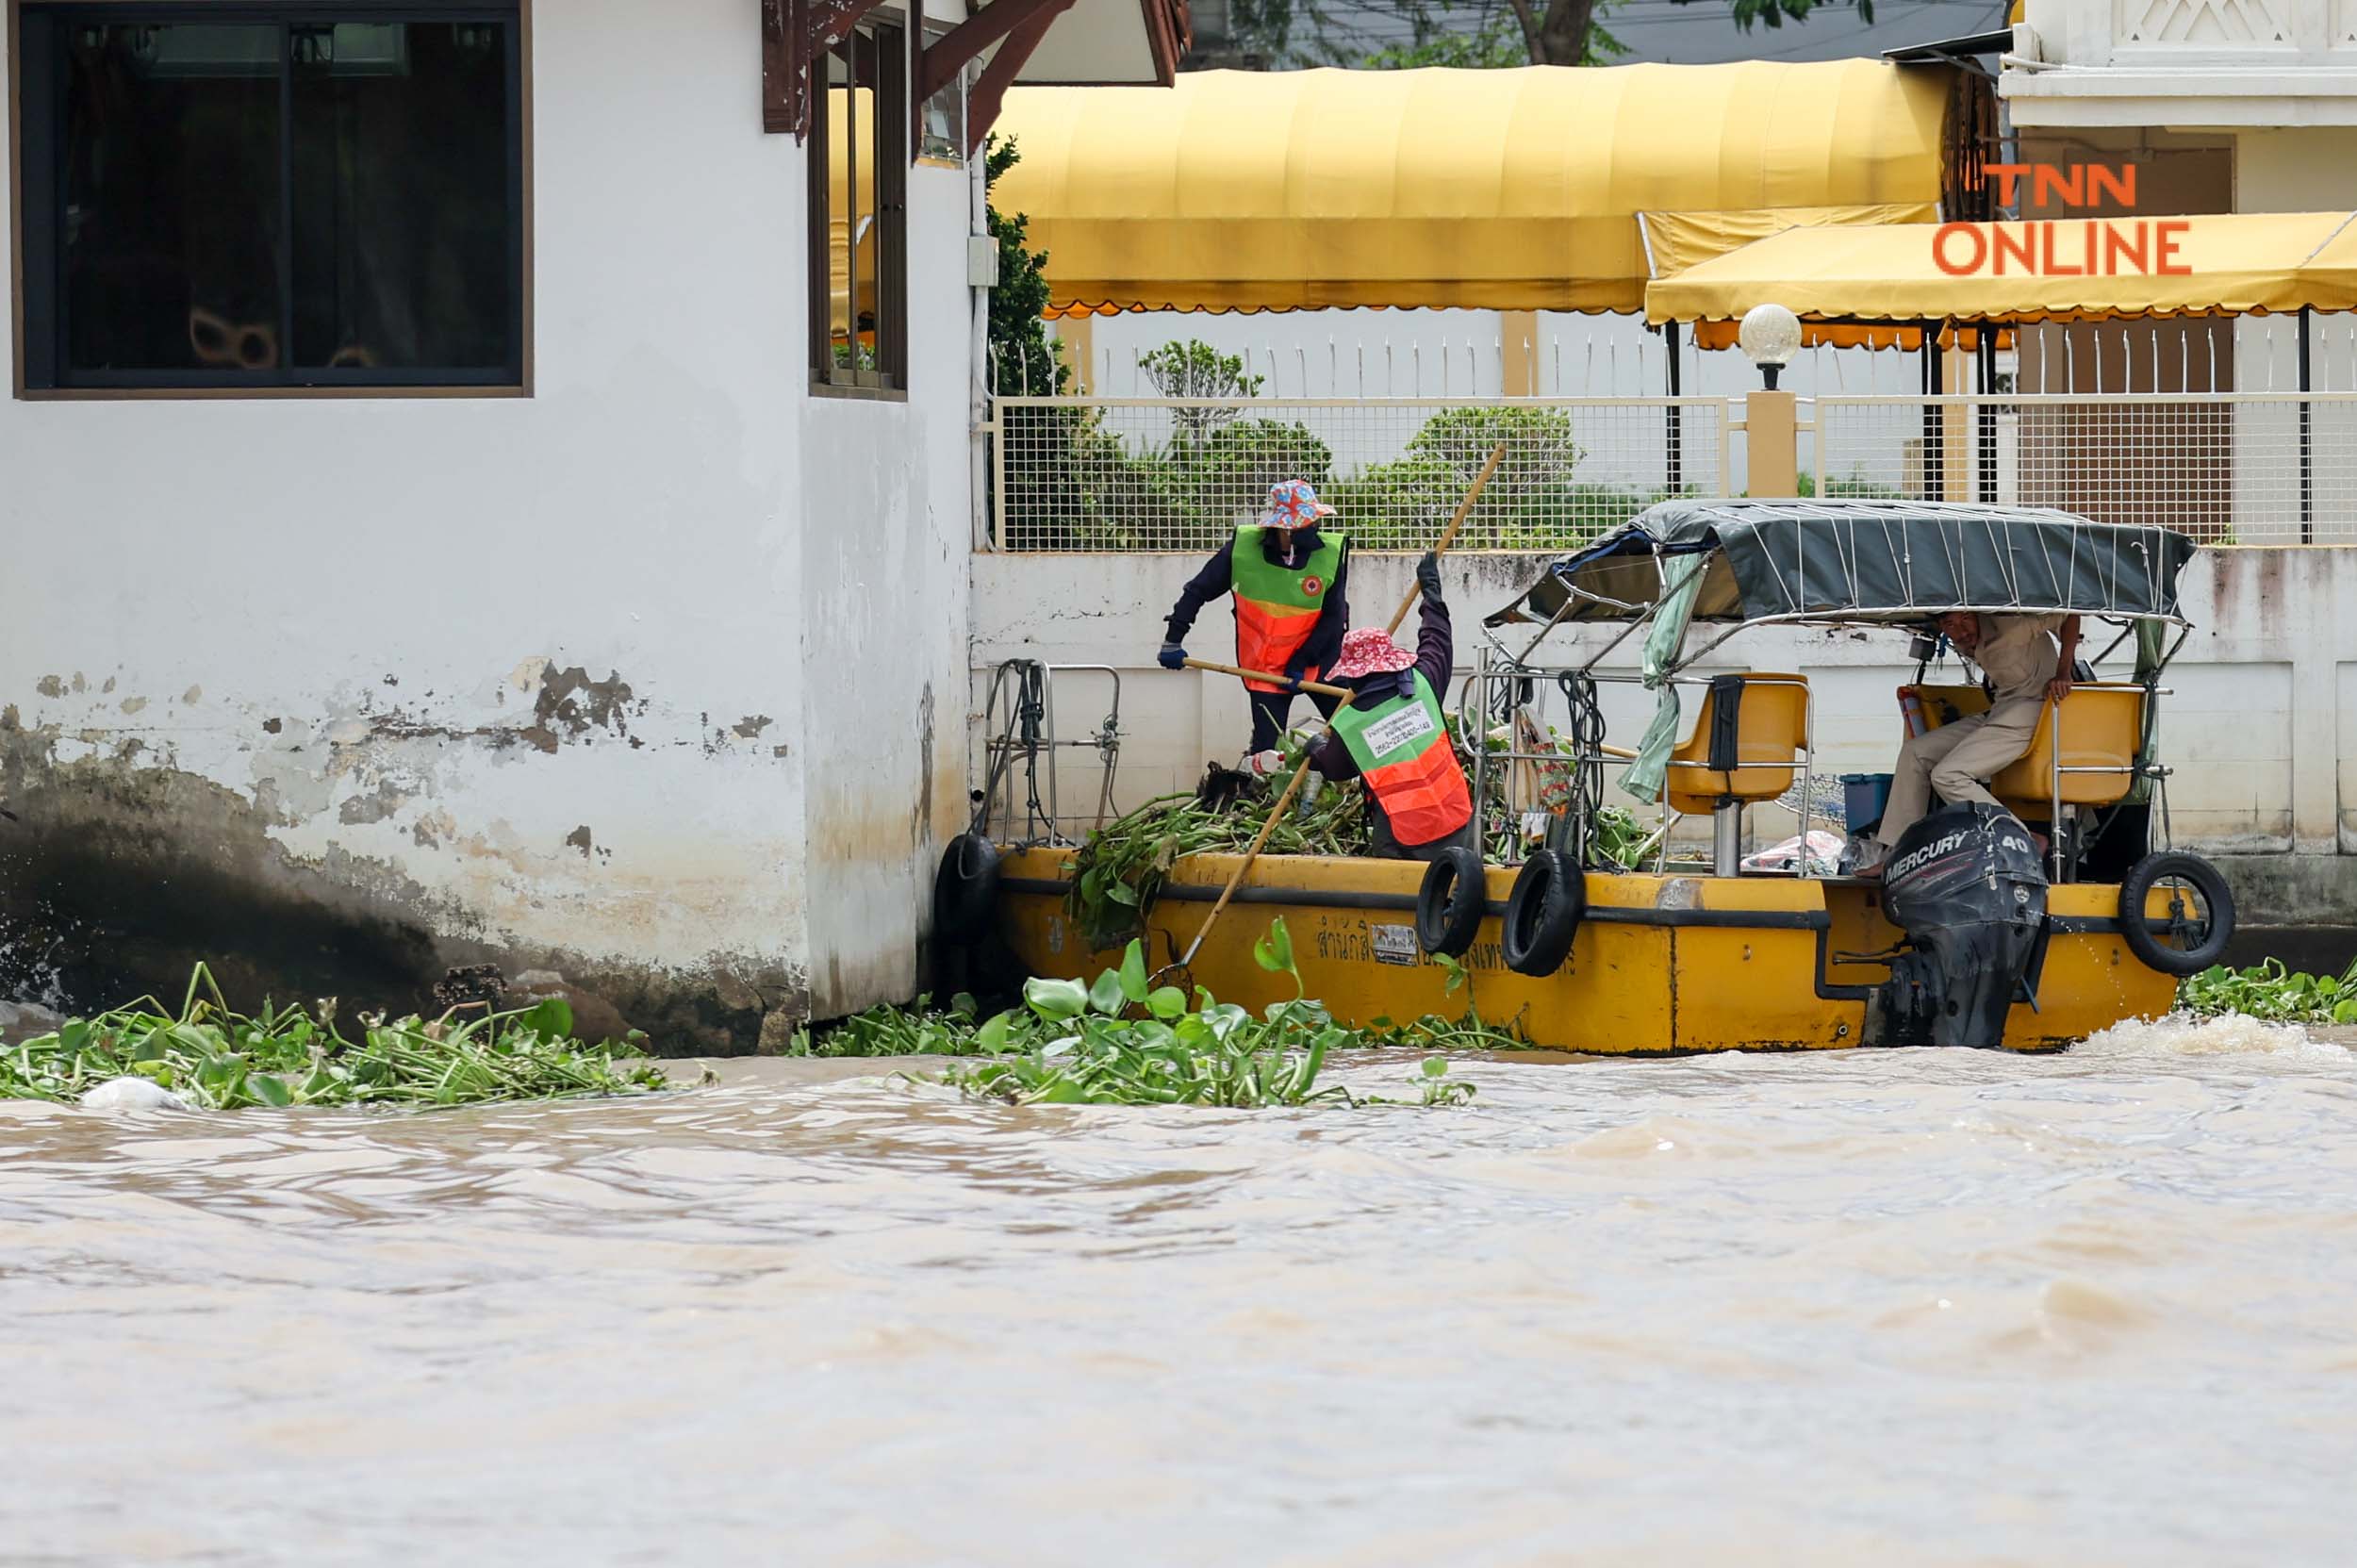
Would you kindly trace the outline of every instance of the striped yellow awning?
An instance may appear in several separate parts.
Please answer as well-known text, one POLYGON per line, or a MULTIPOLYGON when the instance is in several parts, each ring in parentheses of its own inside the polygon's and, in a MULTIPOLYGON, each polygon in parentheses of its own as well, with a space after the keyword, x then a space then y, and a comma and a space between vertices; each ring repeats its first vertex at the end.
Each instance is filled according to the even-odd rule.
POLYGON ((1022 150, 993 196, 1000 210, 1029 214, 1032 245, 1047 253, 1052 311, 1283 309, 1345 305, 1640 310, 1650 271, 1638 214, 1736 216, 1730 244, 1775 225, 1780 208, 1843 222, 1932 216, 1941 190, 1940 136, 1954 77, 1951 68, 1853 61, 1506 69, 1183 74, 1172 89, 1027 89, 1010 92, 997 128, 1022 150))

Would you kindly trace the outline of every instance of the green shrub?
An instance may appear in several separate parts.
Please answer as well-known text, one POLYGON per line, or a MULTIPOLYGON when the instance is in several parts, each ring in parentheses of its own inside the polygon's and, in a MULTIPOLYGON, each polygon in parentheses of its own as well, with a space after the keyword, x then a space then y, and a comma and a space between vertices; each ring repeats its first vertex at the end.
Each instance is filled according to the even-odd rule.
MULTIPOLYGON (((1904 492, 1898 487, 1880 484, 1865 477, 1861 466, 1854 467, 1850 475, 1830 477, 1825 482, 1822 493, 1826 498, 1903 499, 1904 492)), ((1819 495, 1815 473, 1805 471, 1798 476, 1798 492, 1805 499, 1819 495)))
POLYGON ((1408 456, 1438 460, 1459 475, 1450 511, 1477 475, 1494 449, 1503 442, 1507 453, 1476 505, 1475 517, 1501 517, 1517 511, 1528 497, 1568 484, 1583 453, 1574 442, 1571 415, 1567 410, 1548 407, 1483 406, 1448 409, 1431 418, 1408 444, 1408 456))
POLYGON ((1323 493, 1331 487, 1332 452, 1315 434, 1300 423, 1261 419, 1239 420, 1211 432, 1199 448, 1175 450, 1172 460, 1179 487, 1203 520, 1221 526, 1245 511, 1258 515, 1272 486, 1288 479, 1306 479, 1323 493))

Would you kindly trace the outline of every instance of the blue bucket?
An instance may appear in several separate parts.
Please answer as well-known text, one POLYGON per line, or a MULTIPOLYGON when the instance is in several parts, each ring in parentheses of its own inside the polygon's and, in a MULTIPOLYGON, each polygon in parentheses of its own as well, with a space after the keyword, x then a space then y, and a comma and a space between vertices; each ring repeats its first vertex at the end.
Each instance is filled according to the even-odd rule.
POLYGON ((1846 825, 1852 833, 1861 833, 1875 827, 1883 817, 1894 776, 1887 773, 1840 775, 1840 781, 1844 789, 1844 812, 1846 825))

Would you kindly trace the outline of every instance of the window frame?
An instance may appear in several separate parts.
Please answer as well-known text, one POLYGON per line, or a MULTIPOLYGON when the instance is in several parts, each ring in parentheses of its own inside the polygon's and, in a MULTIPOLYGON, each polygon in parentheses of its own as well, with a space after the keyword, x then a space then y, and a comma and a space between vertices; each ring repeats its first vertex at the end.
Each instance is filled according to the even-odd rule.
MULTIPOLYGON (((812 58, 813 126, 805 143, 809 378, 812 392, 827 395, 900 400, 908 393, 907 191, 913 127, 909 101, 914 74, 907 24, 899 17, 870 14, 861 19, 843 42, 856 63, 858 38, 873 35, 877 77, 870 98, 875 135, 867 142, 873 161, 876 191, 878 365, 866 371, 856 366, 858 164, 853 163, 848 182, 855 222, 847 230, 853 300, 853 365, 835 365, 832 344, 832 154, 829 111, 833 91, 830 62, 837 51, 824 48, 812 58)), ((848 84, 854 105, 859 85, 855 65, 848 84)))
POLYGON ((533 363, 530 52, 531 0, 305 0, 283 4, 242 0, 7 0, 6 40, 12 114, 8 175, 15 221, 11 256, 16 397, 25 400, 145 397, 444 396, 529 396, 533 363), (75 371, 68 365, 69 308, 60 242, 63 158, 61 80, 51 55, 53 25, 191 22, 275 25, 281 33, 279 326, 281 343, 294 344, 292 69, 284 47, 293 28, 356 22, 500 25, 504 39, 506 247, 508 356, 496 368, 281 366, 266 370, 75 371), (38 135, 48 157, 36 161, 29 128, 47 121, 38 135))

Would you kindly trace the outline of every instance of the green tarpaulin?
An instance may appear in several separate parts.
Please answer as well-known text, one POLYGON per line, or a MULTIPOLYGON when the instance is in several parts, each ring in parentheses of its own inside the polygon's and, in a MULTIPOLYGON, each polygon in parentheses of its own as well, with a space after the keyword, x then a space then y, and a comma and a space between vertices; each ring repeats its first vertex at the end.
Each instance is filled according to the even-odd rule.
POLYGON ((1702 581, 1705 556, 1690 554, 1672 558, 1664 569, 1665 586, 1660 610, 1644 639, 1641 667, 1643 685, 1658 691, 1656 712, 1621 782, 1624 791, 1648 804, 1658 803, 1664 784, 1667 760, 1677 744, 1681 708, 1675 685, 1668 679, 1677 664, 1696 595, 1702 581))
POLYGON ((2052 509, 1894 500, 1771 501, 1686 500, 1659 503, 1598 542, 1551 564, 1537 585, 1489 622, 1613 620, 1640 618, 1667 594, 1666 561, 1691 556, 1706 562, 1691 618, 1706 621, 1794 620, 1920 621, 1946 609, 2066 611, 2129 618, 2178 618, 2177 577, 2197 548, 2187 536, 2159 526, 2098 523, 2052 509))

